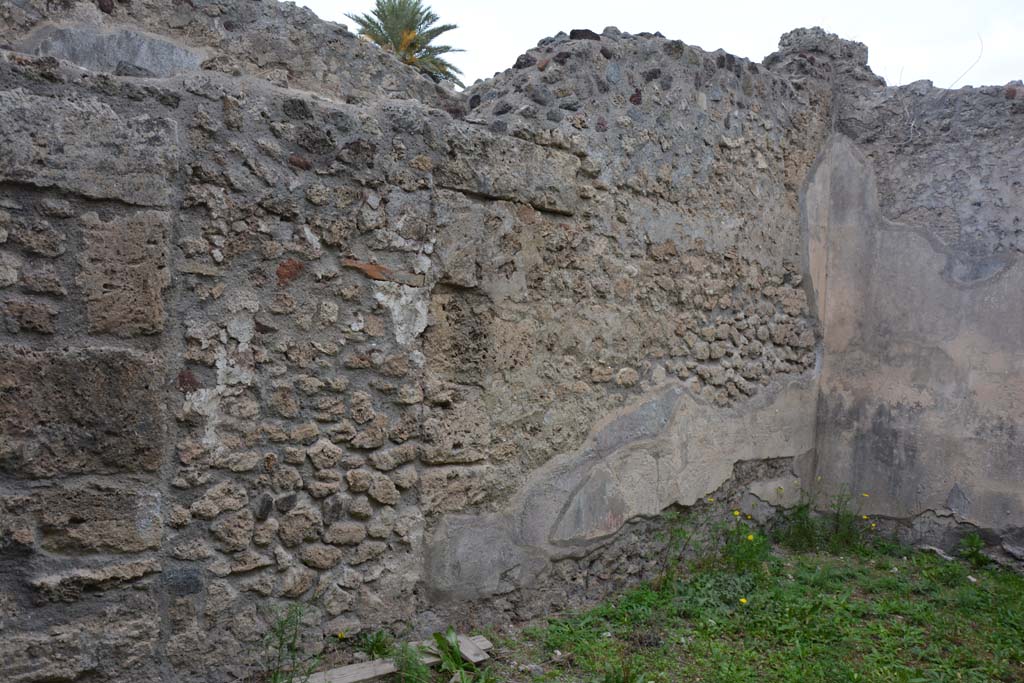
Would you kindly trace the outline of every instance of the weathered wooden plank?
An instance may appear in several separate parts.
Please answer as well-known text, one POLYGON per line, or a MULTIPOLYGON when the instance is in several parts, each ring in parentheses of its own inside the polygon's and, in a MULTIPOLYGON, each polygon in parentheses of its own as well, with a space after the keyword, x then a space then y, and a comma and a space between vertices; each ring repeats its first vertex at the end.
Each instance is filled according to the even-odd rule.
POLYGON ((315 674, 309 678, 309 683, 359 683, 376 679, 394 673, 397 669, 391 659, 380 659, 351 665, 315 674))
POLYGON ((464 659, 474 664, 485 660, 489 658, 488 654, 478 645, 472 639, 465 636, 459 635, 458 640, 461 653, 464 659))
MULTIPOLYGON (((378 679, 396 672, 396 667, 391 659, 380 659, 351 665, 313 674, 309 679, 309 683, 361 683, 378 679)), ((469 637, 459 636, 460 646, 460 651, 467 660, 473 662, 482 661, 488 657, 485 651, 490 649, 494 646, 489 640, 482 636, 475 636, 469 637), (466 653, 473 652, 472 656, 466 653)), ((434 654, 430 652, 425 652, 421 660, 429 666, 437 663, 441 660, 434 654)), ((409 644, 415 647, 433 647, 433 641, 417 641, 409 644)))
POLYGON ((493 648, 493 643, 483 636, 479 635, 469 637, 481 650, 487 651, 493 648))

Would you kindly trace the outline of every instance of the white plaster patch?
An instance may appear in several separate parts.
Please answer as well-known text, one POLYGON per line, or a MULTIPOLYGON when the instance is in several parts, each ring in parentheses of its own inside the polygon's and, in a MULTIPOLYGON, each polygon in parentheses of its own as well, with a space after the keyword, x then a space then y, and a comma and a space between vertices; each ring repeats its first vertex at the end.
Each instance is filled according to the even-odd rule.
POLYGON ((310 230, 308 226, 303 226, 303 233, 304 237, 308 243, 319 251, 322 247, 320 239, 310 230))
POLYGON ((228 320, 226 328, 229 335, 243 344, 251 341, 255 333, 255 324, 251 315, 234 315, 228 320))
POLYGON ((217 426, 220 420, 220 400, 224 389, 220 386, 213 388, 202 388, 187 394, 183 407, 183 411, 186 415, 191 414, 200 415, 206 418, 202 442, 205 447, 214 447, 217 443, 217 426))
POLYGON ((21 260, 17 256, 5 252, 0 254, 0 288, 4 288, 15 284, 18 280, 20 270, 23 264, 21 260))
POLYGON ((389 310, 392 320, 395 338, 400 345, 405 346, 421 334, 426 327, 428 319, 428 289, 412 287, 390 282, 383 282, 374 284, 375 290, 374 295, 377 300, 389 310))
POLYGON ((414 272, 419 273, 425 273, 429 272, 432 265, 431 259, 423 253, 419 253, 416 258, 416 263, 414 268, 414 272))

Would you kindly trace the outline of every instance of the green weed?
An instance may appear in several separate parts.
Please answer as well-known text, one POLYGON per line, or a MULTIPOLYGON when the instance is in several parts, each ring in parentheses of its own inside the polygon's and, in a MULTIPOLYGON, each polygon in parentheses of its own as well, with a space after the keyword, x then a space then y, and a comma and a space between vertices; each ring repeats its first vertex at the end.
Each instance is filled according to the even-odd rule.
POLYGON ((722 560, 727 567, 737 574, 743 574, 761 570, 770 553, 770 542, 766 535, 752 525, 744 521, 739 510, 733 510, 734 522, 724 530, 721 551, 722 560))
POLYGON ((501 682, 494 670, 490 669, 479 669, 473 679, 473 683, 501 683, 501 682))
POLYGON ((423 653, 417 648, 407 643, 400 643, 393 648, 391 655, 397 670, 396 676, 398 683, 430 683, 432 676, 430 668, 422 662, 423 653))
POLYGON ((470 673, 474 670, 473 665, 462 658, 457 634, 453 627, 449 626, 444 632, 436 632, 432 635, 435 642, 434 648, 440 660, 440 669, 451 674, 458 674, 462 672, 470 673))
POLYGON ((958 552, 961 557, 970 563, 972 567, 979 568, 983 567, 990 563, 990 559, 983 552, 986 546, 985 542, 977 532, 971 532, 962 538, 959 544, 958 552))
POLYGON ((644 673, 637 669, 637 662, 632 658, 628 659, 619 661, 607 667, 604 672, 601 679, 602 683, 643 683, 647 680, 644 673))
POLYGON ((388 656, 393 650, 394 640, 390 633, 381 630, 370 632, 357 635, 355 643, 356 648, 366 654, 372 659, 380 659, 388 656))
POLYGON ((815 512, 810 498, 806 498, 791 509, 780 514, 774 536, 781 545, 798 552, 827 551, 834 553, 851 552, 861 552, 868 544, 869 536, 877 524, 860 512, 860 501, 869 494, 863 493, 856 497, 844 488, 830 498, 827 512, 821 515, 815 512))
POLYGON ((823 525, 814 517, 810 503, 805 501, 781 514, 779 529, 776 535, 779 542, 790 549, 800 552, 812 551, 822 546, 823 525))
POLYGON ((831 552, 837 552, 857 550, 863 546, 863 529, 862 520, 867 522, 867 517, 860 514, 852 503, 854 496, 845 487, 831 498, 829 509, 830 515, 830 525, 827 544, 831 552))
POLYGON ((304 606, 300 603, 293 603, 283 610, 272 614, 270 628, 264 639, 263 668, 268 683, 305 683, 319 665, 319 656, 306 654, 302 646, 302 621, 304 614, 304 606))

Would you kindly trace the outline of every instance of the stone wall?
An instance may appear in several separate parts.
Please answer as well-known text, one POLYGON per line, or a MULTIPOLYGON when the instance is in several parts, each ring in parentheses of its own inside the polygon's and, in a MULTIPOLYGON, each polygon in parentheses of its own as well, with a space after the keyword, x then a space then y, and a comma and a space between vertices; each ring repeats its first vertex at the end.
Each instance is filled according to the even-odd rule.
POLYGON ((274 605, 303 601, 311 633, 510 620, 581 603, 658 570, 660 512, 711 498, 757 511, 793 500, 802 480, 871 488, 873 511, 907 523, 944 503, 900 484, 906 438, 947 434, 941 456, 920 457, 906 481, 941 480, 946 461, 959 463, 958 488, 974 510, 947 506, 964 521, 1001 532, 996 483, 1019 481, 1020 337, 1010 333, 1020 241, 1013 185, 1021 150, 1000 144, 1021 120, 1021 102, 998 88, 920 104, 924 112, 997 104, 973 130, 989 142, 972 168, 950 158, 975 147, 922 113, 907 154, 888 157, 895 143, 886 111, 917 91, 885 89, 866 67, 866 48, 817 31, 793 31, 764 65, 649 34, 577 31, 541 41, 509 70, 460 94, 440 87, 339 27, 270 0, 193 0, 189 3, 19 0, 0 5, 0 389, 0 631, 3 680, 229 681, 246 673, 274 605), (937 332, 916 320, 932 300, 961 334, 948 362, 920 352, 937 332), (942 393, 911 425, 897 389, 880 388, 882 379, 902 391, 942 393), (895 293, 904 281, 921 295, 882 306, 864 287, 895 293), (922 182, 898 163, 927 172, 934 201, 908 200, 922 182), (944 421, 968 390, 982 409, 944 421), (940 206, 959 187, 979 208, 940 206), (863 327, 856 357, 847 352, 851 324, 863 327), (901 352, 884 335, 910 324, 901 352), (950 231, 957 207, 974 230, 950 231), (875 253, 880 236, 904 241, 875 253))
POLYGON ((898 532, 909 541, 925 541, 952 548, 966 531, 976 528, 1015 560, 1024 560, 1024 333, 1024 236, 1024 100, 1018 98, 1019 86, 943 91, 926 83, 860 94, 860 109, 840 117, 838 129, 823 152, 807 194, 811 268, 825 275, 815 279, 817 308, 824 324, 824 347, 817 438, 818 474, 826 484, 822 496, 842 485, 867 494, 864 511, 905 521, 898 532))

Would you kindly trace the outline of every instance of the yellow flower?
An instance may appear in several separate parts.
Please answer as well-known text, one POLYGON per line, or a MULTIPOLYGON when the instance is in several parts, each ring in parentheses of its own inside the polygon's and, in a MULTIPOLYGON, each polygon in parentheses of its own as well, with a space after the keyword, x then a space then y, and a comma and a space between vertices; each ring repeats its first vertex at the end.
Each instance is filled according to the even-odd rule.
POLYGON ((708 503, 712 503, 714 502, 714 498, 712 497, 708 497, 707 500, 708 503))
POLYGON ((734 517, 739 517, 741 513, 740 512, 739 510, 733 510, 732 514, 733 514, 734 517))
POLYGON ((865 492, 866 493, 862 493, 862 497, 866 497, 865 498, 869 497, 869 494, 865 492))
POLYGON ((754 536, 755 535, 751 534, 747 536, 747 540, 749 541, 753 541, 754 540, 754 536))
POLYGON ((867 515, 862 515, 862 519, 864 520, 868 520, 869 518, 869 516, 867 515))
POLYGON ((336 634, 336 635, 339 640, 343 640, 346 636, 344 632, 340 631, 336 634))
POLYGON ((741 597, 739 600, 740 603, 744 605, 748 603, 748 601, 745 597, 741 597))
POLYGON ((752 515, 748 514, 746 515, 746 519, 750 520, 752 519, 752 515))
POLYGON ((871 523, 870 527, 873 529, 877 527, 876 523, 871 523))

